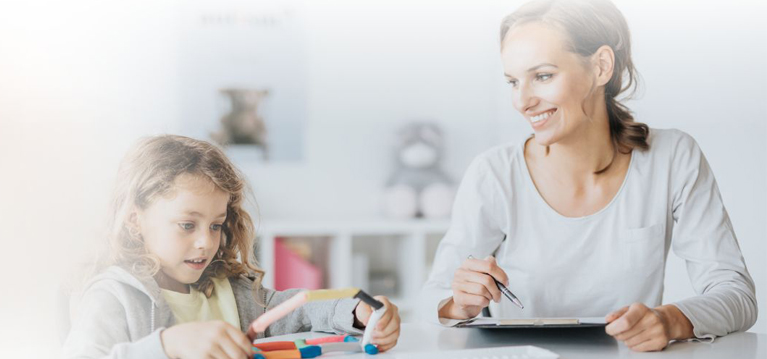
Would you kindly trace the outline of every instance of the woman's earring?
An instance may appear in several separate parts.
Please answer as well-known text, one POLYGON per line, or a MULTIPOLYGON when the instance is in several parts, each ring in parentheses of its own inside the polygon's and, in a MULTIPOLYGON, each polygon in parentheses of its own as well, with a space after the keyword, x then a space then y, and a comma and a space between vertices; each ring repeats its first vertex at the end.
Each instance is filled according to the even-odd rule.
POLYGON ((220 259, 222 259, 224 254, 223 251, 224 250, 219 249, 218 254, 217 252, 217 257, 220 259))

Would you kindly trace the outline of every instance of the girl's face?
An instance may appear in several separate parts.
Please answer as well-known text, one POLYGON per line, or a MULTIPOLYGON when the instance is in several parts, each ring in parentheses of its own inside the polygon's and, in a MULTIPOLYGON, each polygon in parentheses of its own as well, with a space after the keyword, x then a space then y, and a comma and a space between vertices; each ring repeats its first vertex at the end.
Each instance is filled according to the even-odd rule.
POLYGON ((560 31, 539 22, 530 22, 513 27, 503 40, 501 53, 505 75, 512 88, 514 106, 531 125, 535 133, 535 140, 542 145, 550 145, 559 141, 576 132, 589 122, 583 108, 589 113, 593 113, 593 106, 586 100, 594 83, 594 78, 590 69, 583 62, 580 56, 567 50, 567 40, 560 31))
POLYGON ((161 269, 156 278, 161 288, 188 293, 188 285, 197 281, 218 251, 222 236, 222 226, 226 218, 229 195, 217 187, 208 179, 187 174, 176 177, 173 188, 168 195, 158 198, 145 210, 137 212, 139 228, 148 251, 160 258, 161 269))

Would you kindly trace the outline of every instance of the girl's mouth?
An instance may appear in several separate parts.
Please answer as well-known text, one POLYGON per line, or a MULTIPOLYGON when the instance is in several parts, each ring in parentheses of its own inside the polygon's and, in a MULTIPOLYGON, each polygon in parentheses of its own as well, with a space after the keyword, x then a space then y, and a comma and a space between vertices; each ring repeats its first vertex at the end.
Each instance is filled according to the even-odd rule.
POLYGON ((199 259, 186 260, 183 262, 195 270, 201 270, 205 268, 206 267, 207 259, 201 258, 197 258, 199 259))

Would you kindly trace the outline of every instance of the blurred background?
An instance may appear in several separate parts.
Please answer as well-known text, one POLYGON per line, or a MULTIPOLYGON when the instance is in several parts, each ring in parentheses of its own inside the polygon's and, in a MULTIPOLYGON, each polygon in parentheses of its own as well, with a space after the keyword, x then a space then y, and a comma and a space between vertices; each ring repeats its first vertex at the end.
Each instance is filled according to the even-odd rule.
MULTIPOLYGON (((314 286, 360 285, 400 300, 406 321, 413 295, 425 278, 437 243, 449 224, 439 204, 450 195, 449 185, 435 200, 432 215, 410 220, 406 197, 392 197, 391 184, 403 167, 403 158, 432 160, 446 184, 456 185, 472 158, 491 146, 522 140, 533 131, 511 106, 510 91, 502 77, 498 39, 500 20, 524 1, 457 0, 453 1, 197 1, 4 0, 0 5, 0 244, 7 259, 2 265, 4 289, 0 299, 0 348, 16 357, 37 357, 57 350, 57 289, 77 265, 91 258, 102 233, 105 212, 118 164, 127 149, 142 135, 170 133, 226 142, 227 126, 235 126, 243 113, 266 131, 251 127, 252 139, 229 139, 228 154, 247 175, 255 194, 259 216, 259 257, 263 267, 272 271, 266 282, 277 287, 296 284, 275 269, 303 265, 314 286), (419 137, 438 155, 431 158, 422 146, 404 156, 412 132, 400 132, 413 123, 430 123, 439 129, 419 137)), ((656 128, 679 128, 697 139, 714 171, 750 271, 756 281, 760 310, 767 311, 767 203, 767 6, 757 1, 617 1, 632 31, 634 61, 643 79, 640 95, 628 103, 638 120, 656 128)), ((684 264, 671 254, 667 270, 665 302, 693 295, 684 264)), ((767 320, 763 314, 751 331, 767 333, 767 320)))

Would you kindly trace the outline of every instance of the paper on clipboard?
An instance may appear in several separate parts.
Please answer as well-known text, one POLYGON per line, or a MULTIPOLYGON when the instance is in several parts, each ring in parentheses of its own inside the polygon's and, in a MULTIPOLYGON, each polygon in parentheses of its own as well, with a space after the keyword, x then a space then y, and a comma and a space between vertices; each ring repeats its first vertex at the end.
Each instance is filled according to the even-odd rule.
POLYGON ((451 327, 464 328, 513 328, 517 327, 521 328, 536 327, 589 327, 602 326, 607 325, 604 317, 559 318, 495 318, 481 317, 468 320, 460 321, 456 323, 452 323, 451 327))

